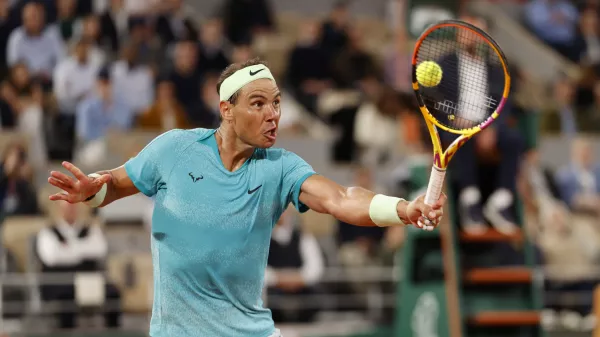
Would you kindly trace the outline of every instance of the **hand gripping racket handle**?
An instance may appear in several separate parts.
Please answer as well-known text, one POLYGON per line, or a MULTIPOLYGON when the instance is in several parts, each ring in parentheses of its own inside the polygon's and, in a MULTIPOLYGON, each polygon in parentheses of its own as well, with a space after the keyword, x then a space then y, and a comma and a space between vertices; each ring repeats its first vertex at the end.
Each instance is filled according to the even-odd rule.
POLYGON ((433 166, 426 193, 424 202, 428 205, 434 205, 440 197, 442 191, 446 170, 438 168, 435 166, 433 166))

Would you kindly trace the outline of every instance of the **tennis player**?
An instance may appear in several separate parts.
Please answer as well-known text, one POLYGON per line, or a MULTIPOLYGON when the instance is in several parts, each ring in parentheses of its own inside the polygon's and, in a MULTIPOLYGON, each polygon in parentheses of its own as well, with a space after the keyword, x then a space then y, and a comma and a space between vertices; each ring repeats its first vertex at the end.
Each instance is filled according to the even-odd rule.
POLYGON ((411 202, 355 187, 344 187, 314 172, 310 165, 293 153, 272 147, 276 141, 281 99, 280 91, 268 67, 257 58, 246 63, 230 65, 222 74, 217 85, 222 123, 218 129, 172 130, 157 137, 136 156, 118 168, 87 175, 69 162, 62 164, 73 176, 52 170, 48 182, 63 190, 51 196, 49 200, 63 200, 73 203, 85 202, 92 207, 101 207, 139 192, 155 198, 151 241, 154 269, 154 299, 150 335, 154 337, 259 337, 280 336, 280 332, 276 329, 269 310, 264 308, 261 298, 271 232, 282 213, 291 202, 301 213, 310 209, 331 215, 344 222, 361 226, 402 226, 420 221, 428 225, 437 225, 442 215, 443 195, 434 207, 425 205, 422 196, 411 202))

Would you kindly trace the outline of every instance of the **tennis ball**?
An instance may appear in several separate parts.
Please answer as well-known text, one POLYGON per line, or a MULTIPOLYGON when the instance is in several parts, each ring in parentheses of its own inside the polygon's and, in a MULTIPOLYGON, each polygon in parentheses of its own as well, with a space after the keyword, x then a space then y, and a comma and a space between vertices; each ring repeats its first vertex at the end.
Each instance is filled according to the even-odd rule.
POLYGON ((440 66, 436 62, 432 61, 424 61, 417 66, 416 73, 417 80, 419 84, 425 87, 432 87, 436 86, 440 83, 442 78, 443 72, 440 66))

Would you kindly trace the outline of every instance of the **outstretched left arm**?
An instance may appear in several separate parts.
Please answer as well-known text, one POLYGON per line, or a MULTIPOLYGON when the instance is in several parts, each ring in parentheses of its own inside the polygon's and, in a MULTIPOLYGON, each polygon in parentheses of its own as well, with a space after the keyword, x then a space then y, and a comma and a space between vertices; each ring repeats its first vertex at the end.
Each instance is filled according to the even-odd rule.
MULTIPOLYGON (((305 180, 301 187, 300 201, 316 212, 329 214, 343 222, 359 226, 376 226, 372 218, 373 210, 372 212, 371 205, 376 193, 360 187, 344 187, 320 175, 314 175, 305 180)), ((429 223, 421 215, 425 213, 433 226, 437 225, 442 215, 442 207, 445 201, 445 195, 440 198, 436 205, 431 206, 425 205, 421 197, 412 202, 401 200, 396 204, 396 212, 401 221, 405 224, 416 224, 420 220, 425 224, 429 223)))

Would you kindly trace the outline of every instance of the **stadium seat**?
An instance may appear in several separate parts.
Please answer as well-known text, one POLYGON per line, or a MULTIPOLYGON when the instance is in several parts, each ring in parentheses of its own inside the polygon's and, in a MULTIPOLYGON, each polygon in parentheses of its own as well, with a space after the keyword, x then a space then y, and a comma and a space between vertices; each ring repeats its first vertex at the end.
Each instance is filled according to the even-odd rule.
POLYGON ((12 253, 15 258, 18 270, 22 272, 26 271, 26 264, 28 257, 28 251, 30 246, 29 242, 33 236, 39 232, 42 228, 48 224, 48 218, 40 216, 14 216, 12 217, 7 217, 4 221, 2 231, 3 246, 12 253))
POLYGON ((121 160, 126 160, 133 156, 134 156, 160 133, 155 132, 136 130, 124 132, 113 131, 109 132, 106 138, 109 153, 113 153, 121 156, 121 160))
POLYGON ((109 257, 108 264, 108 272, 110 280, 114 282, 121 292, 121 301, 124 313, 146 313, 150 311, 152 306, 152 289, 153 283, 152 272, 152 259, 150 254, 117 254, 109 257), (133 276, 129 280, 128 274, 133 276), (129 266, 134 267, 128 271, 129 266))

